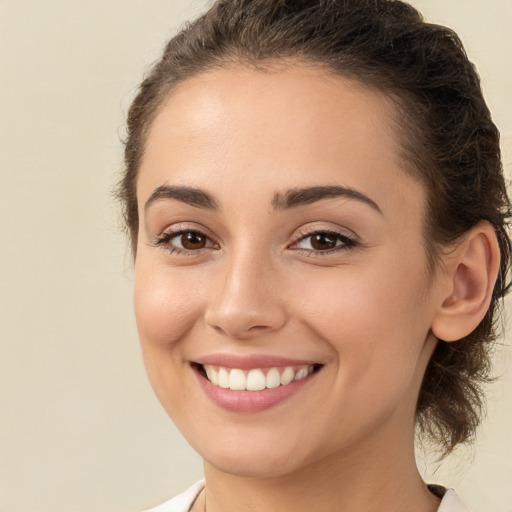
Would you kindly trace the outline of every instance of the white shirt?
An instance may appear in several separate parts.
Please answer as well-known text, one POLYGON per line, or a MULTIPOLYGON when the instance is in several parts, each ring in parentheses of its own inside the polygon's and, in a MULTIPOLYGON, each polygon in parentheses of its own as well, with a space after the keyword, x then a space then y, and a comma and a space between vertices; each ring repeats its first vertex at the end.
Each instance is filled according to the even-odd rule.
MULTIPOLYGON (((184 492, 164 503, 145 512, 189 512, 192 505, 204 487, 204 480, 201 480, 188 489, 184 492)), ((445 492, 437 512, 471 512, 464 504, 457 494, 454 489, 447 489, 445 492)), ((438 490, 441 487, 436 486, 438 490)))

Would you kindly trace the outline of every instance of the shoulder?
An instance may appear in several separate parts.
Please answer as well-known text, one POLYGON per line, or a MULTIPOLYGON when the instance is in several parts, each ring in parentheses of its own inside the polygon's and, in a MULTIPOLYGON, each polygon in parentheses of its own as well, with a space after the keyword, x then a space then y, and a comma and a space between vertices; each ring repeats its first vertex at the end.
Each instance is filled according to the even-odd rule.
POLYGON ((434 485, 429 486, 429 490, 441 498, 441 502, 437 512, 471 512, 463 502, 454 489, 446 489, 440 486, 434 485))
MULTIPOLYGON (((167 501, 160 505, 150 509, 144 512, 188 512, 197 497, 204 488, 204 480, 201 480, 182 493, 167 501)), ((471 512, 462 501, 454 489, 445 489, 440 486, 434 486, 432 485, 428 487, 432 492, 442 498, 438 512, 471 512)))
POLYGON ((174 497, 162 504, 144 512, 188 512, 196 499, 204 487, 204 480, 201 480, 182 493, 174 497))

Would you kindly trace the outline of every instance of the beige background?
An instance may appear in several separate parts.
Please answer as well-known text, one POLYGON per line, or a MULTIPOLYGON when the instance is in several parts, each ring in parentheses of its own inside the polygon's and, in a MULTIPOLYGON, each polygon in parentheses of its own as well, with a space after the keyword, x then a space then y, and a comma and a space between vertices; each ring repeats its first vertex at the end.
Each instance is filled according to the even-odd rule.
MULTIPOLYGON (((198 14, 207 3, 202 0, 0 0, 0 445, 0 512, 136 511, 170 497, 200 477, 201 464, 161 410, 146 381, 140 357, 131 304, 132 273, 125 240, 118 230, 116 207, 109 193, 120 172, 124 114, 144 68, 157 57, 165 40, 182 21, 198 14)), ((512 168, 512 27, 512 0, 418 0, 413 2, 431 19, 458 30, 481 73, 489 104, 502 131, 506 167, 512 168)), ((509 375, 492 387, 488 418, 474 450, 449 459, 429 479, 456 486, 476 512, 512 512, 512 352, 509 346, 497 353, 497 372, 509 375)))

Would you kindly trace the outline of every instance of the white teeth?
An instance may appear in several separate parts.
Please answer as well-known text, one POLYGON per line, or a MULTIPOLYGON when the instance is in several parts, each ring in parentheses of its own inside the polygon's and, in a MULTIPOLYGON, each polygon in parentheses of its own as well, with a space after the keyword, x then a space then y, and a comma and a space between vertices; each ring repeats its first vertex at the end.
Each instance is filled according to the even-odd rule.
POLYGON ((212 365, 204 365, 204 368, 208 378, 213 384, 218 385, 219 385, 218 373, 212 365))
POLYGON ((229 373, 226 368, 219 368, 218 377, 218 385, 223 388, 228 389, 229 387, 230 377, 229 373))
POLYGON ((271 389, 277 387, 281 384, 279 370, 276 368, 272 368, 267 372, 266 379, 266 387, 271 389))
POLYGON ((230 369, 225 367, 215 367, 212 365, 204 365, 203 367, 207 377, 210 382, 215 385, 226 389, 237 390, 259 391, 265 389, 270 389, 290 384, 291 382, 303 379, 312 373, 314 369, 314 365, 305 365, 299 368, 295 371, 293 367, 285 367, 281 374, 279 368, 274 367, 267 370, 265 375, 265 369, 252 369, 248 372, 237 368, 230 369))
POLYGON ((303 378, 307 375, 307 370, 303 368, 302 368, 298 370, 295 375, 294 380, 299 380, 303 378))
POLYGON ((232 369, 230 373, 229 380, 229 388, 232 390, 246 390, 246 379, 245 375, 243 371, 239 369, 232 369))
POLYGON ((293 381, 295 376, 295 373, 291 367, 287 367, 280 377, 280 384, 282 385, 286 385, 293 381))
POLYGON ((250 391, 256 391, 265 389, 266 385, 266 379, 264 374, 261 370, 257 369, 253 369, 249 371, 247 376, 246 389, 250 391))

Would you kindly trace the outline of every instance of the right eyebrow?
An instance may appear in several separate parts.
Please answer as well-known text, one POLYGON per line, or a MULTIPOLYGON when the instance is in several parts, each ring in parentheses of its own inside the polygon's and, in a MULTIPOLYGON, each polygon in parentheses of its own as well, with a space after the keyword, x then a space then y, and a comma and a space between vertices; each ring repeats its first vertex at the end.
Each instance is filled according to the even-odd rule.
POLYGON ((272 200, 272 205, 275 211, 294 208, 300 206, 314 203, 321 200, 340 197, 356 200, 369 206, 382 215, 382 211, 376 202, 361 192, 353 188, 329 185, 317 186, 291 189, 283 193, 276 193, 272 200))
POLYGON ((156 188, 145 203, 145 211, 153 202, 163 199, 173 199, 190 205, 196 207, 215 211, 219 211, 219 207, 213 197, 205 191, 196 188, 181 186, 173 186, 165 184, 156 188))

